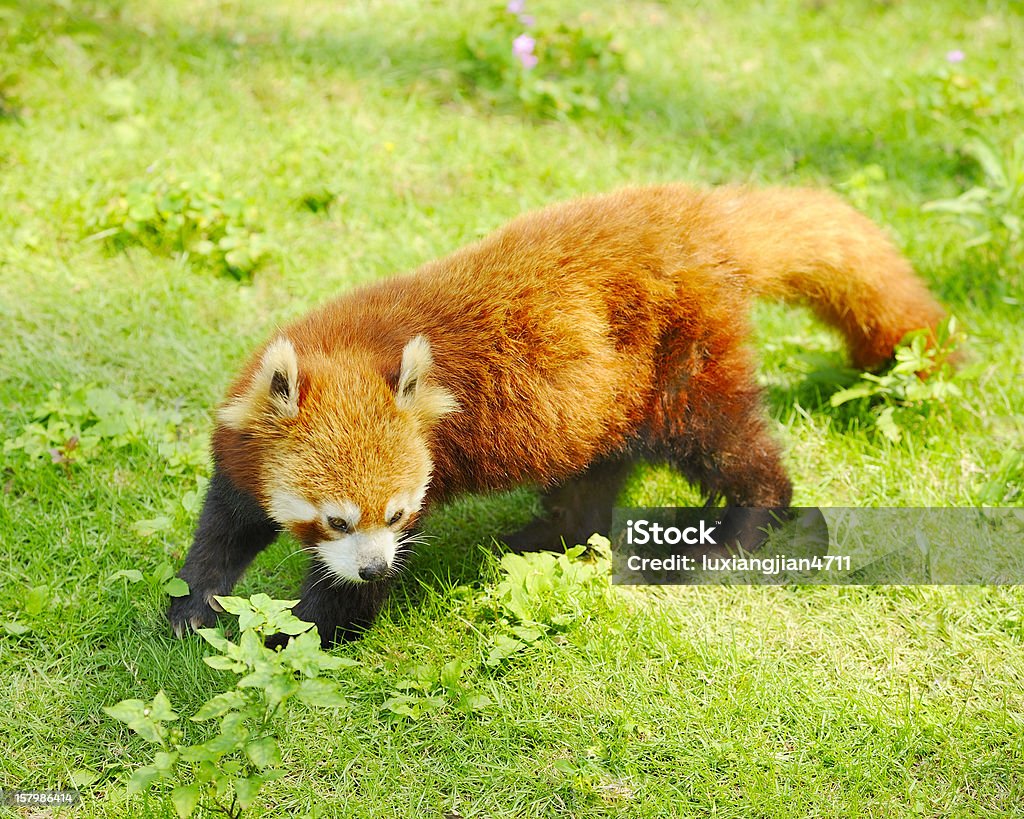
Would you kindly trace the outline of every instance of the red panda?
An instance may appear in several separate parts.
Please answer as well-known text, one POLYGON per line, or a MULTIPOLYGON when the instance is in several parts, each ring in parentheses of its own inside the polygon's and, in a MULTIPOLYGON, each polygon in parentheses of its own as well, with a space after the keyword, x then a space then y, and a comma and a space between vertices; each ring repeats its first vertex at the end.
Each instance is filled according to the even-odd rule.
POLYGON ((725 519, 739 544, 751 544, 764 517, 743 514, 746 509, 786 509, 792 489, 768 430, 749 346, 749 304, 756 295, 803 302, 845 335, 855 365, 869 369, 885 362, 907 331, 935 327, 944 313, 880 228, 829 193, 798 189, 694 188, 666 185, 631 189, 561 204, 522 216, 480 241, 415 271, 346 293, 281 330, 253 355, 220 406, 212 441, 214 471, 193 544, 179 576, 189 583, 190 595, 174 600, 168 616, 177 633, 214 622, 215 596, 228 593, 254 556, 286 528, 311 554, 311 568, 294 614, 317 625, 325 646, 356 635, 372 622, 403 559, 403 547, 428 507, 455 495, 531 484, 542 488, 545 516, 505 541, 517 549, 577 542, 608 528, 615 496, 635 459, 667 462, 730 507, 725 519))

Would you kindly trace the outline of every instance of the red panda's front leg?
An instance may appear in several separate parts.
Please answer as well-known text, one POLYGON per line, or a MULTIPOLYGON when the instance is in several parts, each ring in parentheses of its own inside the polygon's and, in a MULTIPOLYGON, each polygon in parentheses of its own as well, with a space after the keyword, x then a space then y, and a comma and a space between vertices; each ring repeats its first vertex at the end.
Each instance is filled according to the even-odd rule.
MULTIPOLYGON (((298 602, 291 612, 301 620, 314 623, 320 636, 322 648, 327 649, 341 641, 358 639, 373 623, 390 590, 391 582, 390 578, 370 582, 356 583, 341 580, 320 561, 314 560, 311 565, 298 602)), ((290 635, 278 634, 267 639, 266 643, 268 647, 284 646, 290 639, 290 635)))
POLYGON ((187 596, 175 598, 168 611, 168 618, 175 633, 180 637, 189 629, 213 626, 216 622, 215 595, 228 595, 241 575, 257 554, 273 542, 280 530, 279 525, 270 519, 252 496, 238 489, 218 467, 214 468, 192 547, 178 576, 187 582, 190 590, 187 596))

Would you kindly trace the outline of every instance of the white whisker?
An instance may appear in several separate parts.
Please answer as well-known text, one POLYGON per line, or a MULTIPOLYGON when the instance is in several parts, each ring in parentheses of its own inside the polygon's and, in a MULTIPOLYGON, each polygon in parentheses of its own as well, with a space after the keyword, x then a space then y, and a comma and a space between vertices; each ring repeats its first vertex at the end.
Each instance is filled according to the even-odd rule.
POLYGON ((284 557, 273 567, 272 571, 276 571, 288 560, 295 556, 303 553, 312 551, 311 547, 304 546, 300 546, 300 548, 290 553, 284 557))
POLYGON ((428 542, 420 540, 416 538, 409 538, 404 540, 400 541, 400 546, 414 545, 427 546, 431 545, 428 542))

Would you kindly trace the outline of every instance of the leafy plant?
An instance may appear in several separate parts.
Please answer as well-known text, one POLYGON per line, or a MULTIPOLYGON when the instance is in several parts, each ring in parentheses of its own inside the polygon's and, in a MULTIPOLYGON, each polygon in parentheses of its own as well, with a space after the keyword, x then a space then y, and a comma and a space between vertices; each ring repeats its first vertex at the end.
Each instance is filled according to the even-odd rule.
POLYGON ((240 635, 237 643, 227 639, 221 629, 203 629, 198 632, 217 653, 203 658, 210 667, 238 675, 234 687, 210 697, 189 719, 197 724, 218 720, 219 731, 200 742, 186 743, 187 728, 177 725, 179 716, 162 690, 149 702, 131 698, 103 710, 157 748, 152 763, 135 771, 128 782, 128 794, 142 794, 160 783, 174 784, 169 794, 177 815, 183 819, 201 808, 236 818, 255 801, 261 786, 282 776, 283 759, 277 736, 281 716, 298 703, 310 707, 346 708, 349 702, 338 682, 324 677, 324 673, 359 664, 355 661, 322 652, 315 627, 296 618, 289 610, 297 601, 275 601, 262 593, 249 598, 217 597, 223 609, 238 616, 240 635), (294 636, 280 651, 265 647, 265 638, 280 633, 294 636))
POLYGON ((112 391, 91 385, 81 386, 66 394, 59 383, 48 393, 47 397, 32 413, 32 420, 24 426, 20 434, 4 442, 4 453, 21 451, 33 466, 46 461, 60 464, 66 469, 74 462, 86 459, 103 443, 115 448, 124 446, 141 431, 141 421, 135 405, 126 401, 112 391))
POLYGON ((976 502, 983 506, 997 506, 1018 504, 1024 493, 1024 448, 1018 447, 1008 449, 1004 452, 998 464, 986 478, 976 494, 976 502))
POLYGON ((12 636, 17 637, 33 631, 34 621, 44 615, 51 614, 54 607, 54 590, 46 585, 25 586, 19 590, 19 604, 18 613, 22 619, 17 616, 6 616, 0 613, 0 629, 12 636))
POLYGON ((855 171, 842 182, 838 186, 858 209, 865 210, 872 200, 885 194, 886 170, 882 166, 875 164, 869 164, 855 171))
POLYGON ((175 576, 175 570, 169 562, 163 560, 153 571, 145 573, 138 569, 122 569, 111 575, 110 580, 124 579, 128 583, 133 584, 143 582, 148 586, 172 597, 184 596, 188 594, 188 587, 185 581, 175 576))
POLYGON ((249 278, 266 257, 271 247, 258 227, 258 212, 254 205, 235 195, 226 195, 221 191, 222 180, 217 175, 199 175, 183 178, 170 171, 150 173, 111 196, 86 222, 90 238, 104 241, 115 250, 136 244, 160 255, 183 255, 197 265, 241 279, 249 278))
POLYGON ((930 118, 960 131, 965 120, 988 120, 1014 113, 1019 106, 1013 95, 1004 92, 992 81, 977 75, 965 67, 964 56, 961 52, 951 52, 947 57, 947 63, 926 74, 918 87, 917 106, 925 111, 930 118))
POLYGON ((931 201, 923 206, 924 211, 948 214, 970 235, 964 246, 987 248, 999 258, 1016 259, 1021 252, 1024 233, 1024 136, 1019 136, 1005 155, 1001 155, 993 145, 979 137, 964 145, 963 152, 977 163, 984 175, 984 183, 972 187, 955 198, 931 201))
POLYGON ((516 101, 532 114, 560 118, 575 118, 607 107, 620 108, 628 99, 628 83, 623 49, 611 32, 596 28, 593 19, 585 15, 571 21, 538 20, 525 12, 525 3, 514 0, 494 11, 487 25, 476 27, 465 35, 459 45, 462 54, 461 77, 471 90, 500 103, 516 101))
POLYGON ((958 330, 955 317, 950 316, 937 327, 933 339, 929 330, 919 330, 908 334, 895 349, 893 365, 880 374, 864 372, 853 386, 838 391, 831 396, 830 403, 834 408, 857 400, 869 406, 874 425, 889 441, 898 442, 902 436, 898 409, 939 403, 962 394, 958 385, 953 381, 952 358, 964 337, 958 330))
POLYGON ((180 411, 153 408, 122 396, 112 389, 91 384, 78 385, 67 391, 58 383, 49 392, 44 400, 31 411, 29 420, 18 433, 4 441, 3 452, 20 453, 31 468, 47 463, 57 464, 70 476, 75 465, 85 464, 102 450, 118 450, 137 447, 151 452, 155 443, 156 454, 163 460, 164 476, 196 480, 197 487, 181 501, 185 512, 195 511, 202 497, 209 468, 205 440, 183 429, 184 417, 180 411))
POLYGON ((323 215, 328 214, 333 207, 343 198, 338 192, 327 186, 322 185, 303 191, 297 198, 297 204, 304 209, 314 214, 323 215))
POLYGON ((431 664, 418 664, 411 667, 395 684, 392 693, 381 706, 381 710, 394 719, 418 719, 422 716, 452 707, 466 714, 485 709, 493 703, 490 697, 474 689, 465 679, 465 673, 471 669, 471 664, 465 660, 453 659, 439 667, 431 664))
POLYGON ((484 664, 491 667, 500 666, 510 657, 536 644, 543 639, 553 637, 589 616, 592 606, 594 589, 604 587, 609 583, 611 554, 609 540, 599 535, 593 535, 586 546, 571 547, 562 554, 543 552, 502 555, 501 566, 504 576, 487 598, 499 629, 490 640, 484 664))

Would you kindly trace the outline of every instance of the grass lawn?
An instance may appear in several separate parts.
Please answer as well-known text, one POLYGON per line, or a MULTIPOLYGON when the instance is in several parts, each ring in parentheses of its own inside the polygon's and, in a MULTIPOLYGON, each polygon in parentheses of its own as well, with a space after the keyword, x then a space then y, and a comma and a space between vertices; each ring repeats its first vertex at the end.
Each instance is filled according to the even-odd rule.
MULTIPOLYGON (((242 360, 273 328, 340 291, 419 264, 478 238, 525 209, 626 184, 672 180, 829 186, 885 226, 968 332, 970 357, 957 398, 893 411, 899 435, 887 436, 865 403, 832 407, 814 372, 844 362, 838 338, 804 311, 765 304, 755 314, 764 383, 800 506, 1021 506, 1024 501, 1024 334, 1021 263, 1024 210, 1024 17, 1016 3, 973 0, 528 3, 540 64, 524 76, 510 52, 521 25, 501 2, 180 0, 0 0, 0 496, 0 789, 79 788, 78 816, 175 816, 168 785, 129 797, 124 782, 155 750, 100 709, 127 698, 151 699, 161 688, 184 716, 233 683, 233 675, 205 665, 206 643, 170 637, 163 580, 183 562, 205 485, 211 410, 242 360), (975 187, 968 204, 935 208, 975 187)), ((564 817, 1024 816, 1024 592, 1017 586, 630 588, 566 581, 546 601, 549 631, 499 663, 486 660, 515 622, 496 601, 504 573, 490 537, 530 518, 537 496, 524 490, 492 498, 469 498, 434 514, 423 546, 377 625, 362 641, 336 650, 360 664, 339 674, 348 709, 293 709, 275 724, 286 775, 265 785, 246 816, 564 817), (455 659, 480 708, 461 709, 438 682, 438 670, 455 659)), ((237 593, 293 597, 305 568, 295 543, 284 538, 256 560, 237 593)), ((692 489, 666 469, 640 468, 622 503, 653 506, 697 499, 692 489)), ((195 742, 204 725, 186 722, 195 742)))

